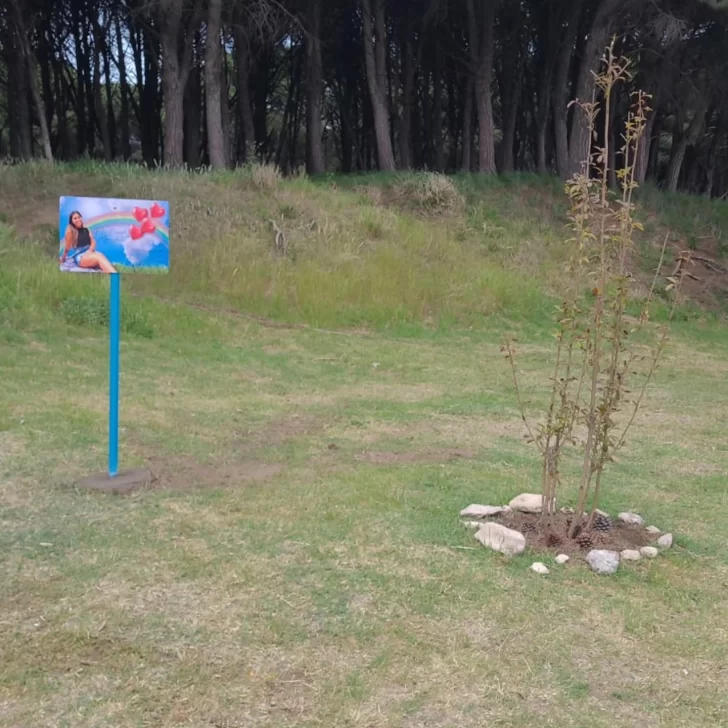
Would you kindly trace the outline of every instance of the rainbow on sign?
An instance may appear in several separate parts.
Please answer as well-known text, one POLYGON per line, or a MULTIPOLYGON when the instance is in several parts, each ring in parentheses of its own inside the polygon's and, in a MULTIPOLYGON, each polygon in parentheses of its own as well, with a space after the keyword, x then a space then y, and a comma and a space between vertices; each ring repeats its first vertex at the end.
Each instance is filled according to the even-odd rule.
POLYGON ((151 272, 169 272, 170 219, 169 202, 144 200, 78 197, 60 197, 59 210, 59 259, 60 269, 65 272, 97 272, 108 273, 132 271, 151 272))

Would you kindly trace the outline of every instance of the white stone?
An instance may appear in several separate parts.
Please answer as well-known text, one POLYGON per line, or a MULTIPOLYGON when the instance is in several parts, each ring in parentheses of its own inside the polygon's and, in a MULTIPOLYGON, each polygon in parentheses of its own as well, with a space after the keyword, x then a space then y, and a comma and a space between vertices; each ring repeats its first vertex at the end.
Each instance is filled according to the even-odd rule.
POLYGON ((543 506, 543 499, 541 494, 535 494, 524 493, 512 499, 509 503, 509 507, 516 511, 527 513, 532 513, 537 514, 542 512, 543 506))
POLYGON ((640 549, 640 553, 644 556, 648 558, 656 558, 659 552, 657 548, 649 546, 645 546, 640 549))
POLYGON ((640 561, 641 557, 640 551, 636 550, 626 549, 628 550, 623 550, 620 554, 621 559, 628 561, 640 561))
POLYGON ((461 521, 462 526, 468 529, 476 530, 483 525, 483 521, 461 521))
POLYGON ((540 574, 545 575, 549 574, 549 569, 541 562, 535 562, 531 565, 530 569, 536 573, 540 574))
POLYGON ((526 546, 526 538, 519 532, 508 528, 500 524, 492 522, 485 522, 476 533, 475 537, 482 545, 510 556, 519 554, 523 552, 526 546))
POLYGON ((609 518, 609 514, 606 512, 600 509, 595 509, 595 513, 602 516, 609 518))
POLYGON ((575 511, 572 507, 562 507, 559 512, 565 515, 572 515, 576 512, 575 511))
POLYGON ((673 544, 673 535, 670 533, 666 533, 660 537, 657 541, 658 546, 666 549, 670 548, 673 544))
POLYGON ((596 549, 589 552, 586 557, 586 561, 594 572, 598 574, 612 574, 617 571, 619 564, 619 553, 615 551, 603 550, 596 549))
POLYGON ((657 527, 652 525, 646 527, 646 531, 651 534, 660 534, 662 530, 657 527))
POLYGON ((560 554, 556 556, 555 561, 557 564, 562 565, 566 563, 570 560, 569 556, 565 554, 560 554))
POLYGON ((637 514, 628 512, 625 512, 618 514, 618 520, 628 525, 633 525, 640 526, 644 524, 644 519, 637 514))
POLYGON ((506 512, 506 508, 502 506, 492 506, 486 505, 472 504, 460 511, 460 516, 464 518, 486 518, 498 515, 502 513, 506 512))

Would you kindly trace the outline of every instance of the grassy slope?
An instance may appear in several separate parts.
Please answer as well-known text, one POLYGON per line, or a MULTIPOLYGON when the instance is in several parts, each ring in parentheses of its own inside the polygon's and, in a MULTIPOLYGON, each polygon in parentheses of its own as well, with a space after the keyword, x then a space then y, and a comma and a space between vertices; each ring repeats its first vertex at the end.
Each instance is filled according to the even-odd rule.
POLYGON ((414 193, 389 179, 375 181, 383 200, 353 179, 315 184, 301 180, 261 189, 245 176, 198 179, 117 171, 43 173, 31 167, 0 175, 0 209, 26 243, 3 230, 0 276, 0 603, 0 724, 11 726, 516 726, 719 726, 728 723, 726 602, 728 497, 724 488, 727 335, 714 318, 680 324, 624 461, 612 470, 605 505, 611 512, 632 507, 677 536, 677 548, 658 561, 630 566, 611 579, 598 578, 574 564, 543 579, 527 572, 532 556, 507 561, 477 548, 457 524, 456 511, 469 502, 502 502, 537 480, 539 463, 521 437, 510 379, 497 345, 504 330, 521 330, 527 396, 540 399, 548 360, 545 291, 558 289, 561 232, 548 185, 537 180, 470 191, 466 209, 428 218, 400 211, 414 193), (79 492, 71 485, 83 473, 104 468, 106 341, 98 319, 105 281, 57 274, 51 267, 54 196, 71 192, 171 197, 175 206, 174 273, 167 278, 125 278, 125 320, 122 417, 124 465, 147 463, 162 477, 159 489, 112 500, 79 492), (267 220, 274 210, 298 253, 294 261, 274 257, 267 220), (228 311, 238 309, 320 328, 282 328, 228 311), (34 206, 48 221, 27 223, 34 206), (354 324, 358 331, 321 330, 354 324))

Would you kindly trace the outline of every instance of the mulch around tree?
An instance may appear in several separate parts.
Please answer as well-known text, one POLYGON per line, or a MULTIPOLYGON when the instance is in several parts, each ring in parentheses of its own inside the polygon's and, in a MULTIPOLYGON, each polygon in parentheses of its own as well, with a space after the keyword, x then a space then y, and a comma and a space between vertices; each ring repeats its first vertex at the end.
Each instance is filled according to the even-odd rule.
POLYGON ((508 528, 521 532, 525 537, 528 547, 536 551, 573 556, 584 556, 592 549, 602 549, 620 552, 627 549, 636 550, 654 543, 660 535, 648 532, 644 526, 629 525, 613 520, 610 530, 605 532, 586 528, 586 516, 583 520, 581 527, 576 529, 576 539, 569 539, 568 534, 574 515, 558 513, 544 521, 540 515, 522 513, 513 511, 499 515, 495 520, 508 528))

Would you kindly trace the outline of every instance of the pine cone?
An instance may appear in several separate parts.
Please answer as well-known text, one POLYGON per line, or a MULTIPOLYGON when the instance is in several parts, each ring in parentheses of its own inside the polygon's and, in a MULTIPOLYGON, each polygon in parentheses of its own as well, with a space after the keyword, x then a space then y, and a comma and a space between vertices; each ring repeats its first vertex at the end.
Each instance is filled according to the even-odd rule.
POLYGON ((593 535, 588 532, 582 532, 575 540, 582 549, 590 549, 594 547, 595 541, 593 535))
POLYGON ((546 543, 547 547, 554 548, 560 546, 563 542, 563 538, 561 535, 552 532, 547 535, 546 539, 546 543))
POLYGON ((593 524, 593 528, 597 531, 603 533, 607 533, 611 531, 613 526, 612 520, 607 516, 601 514, 597 514, 594 519, 593 524))
POLYGON ((521 526, 521 530, 524 534, 527 533, 535 533, 537 529, 536 524, 530 521, 526 521, 521 526))

